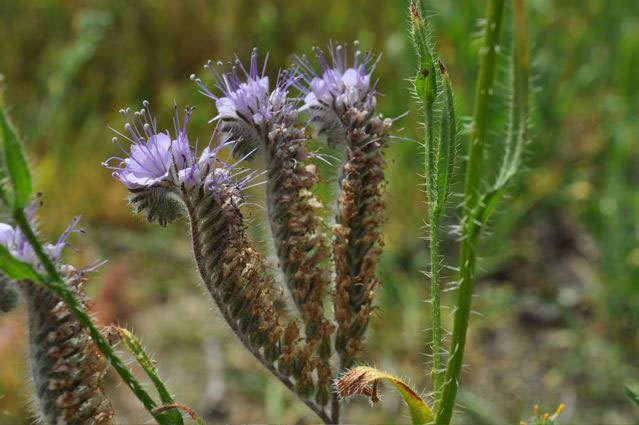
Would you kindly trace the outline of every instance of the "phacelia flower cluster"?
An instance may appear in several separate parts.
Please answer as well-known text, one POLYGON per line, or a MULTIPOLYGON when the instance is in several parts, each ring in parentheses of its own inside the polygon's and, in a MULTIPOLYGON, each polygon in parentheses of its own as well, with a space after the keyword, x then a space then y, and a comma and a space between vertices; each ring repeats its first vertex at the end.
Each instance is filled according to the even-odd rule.
POLYGON ((352 365, 361 348, 373 307, 372 299, 379 280, 375 273, 382 247, 381 226, 384 217, 383 188, 383 153, 392 121, 375 115, 377 90, 371 76, 380 58, 360 51, 357 41, 350 56, 346 44, 330 45, 327 51, 314 49, 320 71, 316 71, 306 57, 297 58, 297 66, 280 71, 274 84, 266 74, 267 56, 261 64, 254 48, 247 68, 238 58, 230 64, 209 61, 204 67, 212 79, 212 88, 191 74, 201 93, 212 100, 218 113, 209 120, 217 125, 210 143, 199 155, 189 142, 187 124, 192 110, 188 108, 182 122, 176 109, 173 134, 159 131, 146 101, 141 111, 121 110, 127 121, 124 133, 113 139, 125 155, 108 159, 105 164, 128 189, 133 207, 163 225, 182 215, 188 216, 195 259, 202 280, 226 322, 253 356, 289 388, 297 393, 325 422, 336 422, 325 410, 330 401, 330 381, 335 375, 332 354, 338 352, 341 368, 352 365), (332 147, 337 144, 345 146, 335 223, 332 227, 332 257, 321 203, 313 191, 320 178, 317 166, 307 160, 323 156, 308 152, 309 122, 297 119, 308 114, 332 147), (259 175, 265 175, 265 203, 278 268, 296 311, 292 318, 264 255, 258 251, 247 232, 242 210, 243 192, 259 175), (237 164, 259 152, 263 158, 263 173, 250 172, 237 164), (228 163, 218 156, 223 147, 229 147, 238 162, 228 163), (334 305, 335 318, 327 318, 325 304, 330 295, 334 305), (128 149, 119 144, 122 139, 128 141, 128 149))
POLYGON ((130 108, 119 110, 126 121, 124 128, 127 134, 116 131, 119 136, 130 143, 129 152, 122 146, 118 137, 114 137, 113 141, 125 155, 124 157, 111 157, 102 164, 106 167, 113 170, 113 176, 131 190, 171 184, 175 185, 190 184, 198 173, 194 168, 194 153, 191 151, 186 130, 188 122, 192 109, 187 108, 181 126, 179 119, 179 115, 176 107, 174 120, 175 138, 167 131, 163 132, 158 131, 156 119, 151 115, 149 101, 143 101, 144 108, 132 113, 130 108))
POLYGON ((263 146, 265 141, 274 125, 284 123, 288 126, 297 119, 296 99, 290 99, 289 90, 301 77, 294 69, 287 69, 280 72, 273 88, 271 90, 269 77, 265 75, 268 56, 259 70, 257 49, 253 49, 248 71, 237 57, 234 64, 229 64, 230 70, 221 62, 214 63, 210 60, 204 67, 212 77, 214 90, 210 90, 202 81, 192 73, 191 78, 199 87, 201 93, 215 101, 218 114, 212 120, 222 122, 222 131, 228 134, 236 141, 232 151, 235 156, 244 156, 263 146))
POLYGON ((116 131, 119 137, 114 137, 113 141, 125 155, 108 158, 102 165, 112 170, 112 175, 130 190, 130 200, 137 212, 145 214, 149 221, 158 220, 162 226, 182 215, 183 204, 181 198, 183 194, 198 190, 203 190, 215 192, 230 184, 243 189, 257 176, 249 170, 238 167, 239 161, 231 164, 218 158, 222 149, 233 144, 229 136, 221 133, 218 128, 214 131, 208 144, 198 156, 197 143, 194 149, 190 143, 186 126, 194 108, 186 108, 182 121, 176 105, 173 121, 174 136, 167 130, 162 132, 158 130, 156 118, 151 115, 149 101, 144 101, 142 109, 132 113, 130 108, 119 110, 126 121, 124 128, 126 133, 116 131), (128 151, 121 143, 124 139, 129 145, 128 151))
MULTIPOLYGON (((5 276, 0 276, 0 288, 12 288, 20 291, 29 312, 29 345, 31 374, 35 390, 34 404, 41 423, 89 423, 106 425, 112 423, 113 409, 101 386, 106 372, 106 363, 86 331, 72 314, 68 306, 52 292, 37 283, 27 280, 16 282, 5 276)), ((61 262, 61 255, 69 236, 75 232, 79 217, 75 217, 64 233, 53 243, 44 245, 45 252, 56 265, 64 282, 86 309, 86 298, 81 289, 85 281, 85 272, 93 269, 78 270, 61 262)), ((16 259, 30 264, 37 270, 43 267, 21 229, 0 222, 0 242, 16 259)), ((39 195, 26 211, 27 218, 31 227, 35 229, 35 213, 42 203, 39 195)))
POLYGON ((337 143, 344 139, 345 125, 345 113, 349 110, 357 110, 365 116, 370 116, 374 111, 376 104, 376 83, 372 83, 371 76, 382 55, 375 57, 371 52, 361 53, 357 40, 354 44, 353 61, 349 61, 348 44, 329 45, 326 54, 322 49, 314 48, 315 57, 319 67, 319 73, 305 56, 295 58, 301 70, 302 78, 295 86, 304 94, 304 103, 300 109, 309 111, 312 121, 318 124, 320 134, 326 135, 330 145, 337 143))

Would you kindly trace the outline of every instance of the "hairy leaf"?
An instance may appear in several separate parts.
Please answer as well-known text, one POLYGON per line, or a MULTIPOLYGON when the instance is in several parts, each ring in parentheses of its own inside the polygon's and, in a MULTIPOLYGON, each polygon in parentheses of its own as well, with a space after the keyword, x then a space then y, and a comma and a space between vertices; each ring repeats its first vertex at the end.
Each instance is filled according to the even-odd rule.
POLYGON ((429 406, 411 387, 395 376, 371 367, 360 366, 349 370, 345 373, 337 380, 336 385, 340 397, 345 398, 358 395, 369 397, 372 403, 379 401, 378 392, 379 381, 385 381, 390 384, 399 392, 409 409, 413 424, 428 424, 433 422, 432 410, 429 406))
MULTIPOLYGON (((123 328, 117 327, 113 327, 116 333, 136 359, 154 385, 160 397, 161 402, 166 405, 176 405, 175 401, 158 375, 152 360, 146 352, 138 339, 129 331, 123 328)), ((172 409, 165 412, 159 412, 157 413, 167 416, 171 424, 183 425, 181 414, 177 410, 172 409)))

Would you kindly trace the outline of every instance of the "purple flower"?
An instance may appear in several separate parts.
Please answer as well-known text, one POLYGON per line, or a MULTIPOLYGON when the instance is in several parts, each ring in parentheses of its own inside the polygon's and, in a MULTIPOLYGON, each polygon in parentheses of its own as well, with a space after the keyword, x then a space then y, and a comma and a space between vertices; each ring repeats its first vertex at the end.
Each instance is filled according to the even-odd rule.
POLYGON ((215 93, 206 87, 202 81, 193 74, 191 78, 199 87, 201 93, 215 101, 218 114, 211 121, 218 120, 222 122, 222 131, 231 135, 237 142, 233 148, 233 154, 243 156, 263 145, 273 124, 284 122, 289 124, 295 121, 297 114, 295 104, 297 100, 288 98, 289 88, 298 81, 300 77, 295 70, 286 70, 279 73, 274 89, 270 90, 269 77, 265 75, 265 71, 268 54, 260 71, 258 67, 258 58, 257 49, 253 49, 251 56, 250 68, 246 69, 238 57, 228 72, 221 61, 215 64, 210 60, 204 67, 212 77, 215 93))
POLYGON ((310 110, 312 115, 332 110, 341 117, 345 110, 352 107, 369 112, 375 108, 375 84, 371 85, 371 76, 381 57, 381 54, 375 59, 371 51, 364 54, 359 50, 359 44, 356 40, 354 44, 353 64, 349 65, 348 52, 348 46, 344 44, 339 44, 335 46, 331 43, 328 48, 329 62, 324 51, 318 48, 313 49, 320 69, 318 74, 305 56, 297 57, 296 60, 302 71, 302 80, 304 84, 295 84, 304 94, 304 104, 299 110, 310 110))
POLYGON ((120 111, 127 120, 125 127, 130 136, 117 132, 119 136, 130 142, 130 153, 120 145, 117 137, 113 140, 127 156, 110 158, 102 164, 113 171, 113 176, 137 194, 142 189, 156 188, 165 191, 178 193, 177 188, 184 188, 187 192, 202 185, 207 189, 213 191, 225 185, 234 185, 243 188, 257 176, 249 170, 237 166, 245 157, 232 164, 227 163, 219 158, 222 149, 235 144, 229 134, 222 132, 219 125, 214 129, 208 145, 197 155, 197 141, 194 150, 190 145, 186 129, 193 108, 187 108, 181 124, 177 107, 175 105, 175 116, 173 120, 175 135, 174 140, 168 131, 163 133, 157 131, 156 119, 150 116, 148 101, 144 101, 144 108, 132 114, 130 109, 120 111), (114 160, 117 165, 111 165, 114 160))
POLYGON ((115 131, 118 135, 130 143, 129 153, 120 145, 118 137, 113 137, 113 142, 118 145, 125 156, 108 158, 102 165, 113 170, 113 176, 130 189, 148 188, 165 183, 180 183, 179 176, 181 172, 193 166, 194 154, 191 150, 188 139, 186 129, 192 109, 188 107, 181 125, 176 105, 175 110, 176 115, 174 119, 175 139, 172 138, 169 132, 158 132, 155 118, 151 116, 149 109, 149 102, 143 101, 144 108, 132 114, 130 108, 119 111, 127 121, 124 127, 128 135, 115 131), (112 165, 115 160, 116 164, 112 165))
MULTIPOLYGON (((14 257, 23 262, 39 267, 39 260, 25 236, 19 228, 15 228, 8 224, 4 223, 0 223, 0 244, 4 246, 14 257)), ((63 250, 67 244, 67 240, 71 233, 79 231, 74 228, 81 217, 75 216, 66 230, 54 244, 44 244, 43 247, 46 253, 53 262, 59 262, 63 250)), ((32 228, 36 231, 35 215, 36 211, 43 204, 40 200, 41 194, 38 194, 36 198, 31 205, 26 211, 27 218, 32 228)))
POLYGON ((176 138, 171 137, 169 131, 159 132, 157 128, 157 120, 150 115, 149 102, 143 101, 144 108, 131 114, 130 108, 119 110, 127 121, 123 128, 128 132, 128 136, 116 131, 120 137, 127 140, 130 144, 129 153, 120 144, 119 137, 114 137, 113 141, 125 155, 124 157, 111 157, 101 164, 113 171, 113 176, 131 190, 155 187, 180 187, 183 183, 188 190, 200 183, 200 169, 206 161, 210 160, 211 152, 206 149, 199 161, 196 157, 196 150, 191 149, 186 128, 188 124, 193 108, 187 108, 181 124, 177 106, 175 106, 175 116, 172 120, 176 138))

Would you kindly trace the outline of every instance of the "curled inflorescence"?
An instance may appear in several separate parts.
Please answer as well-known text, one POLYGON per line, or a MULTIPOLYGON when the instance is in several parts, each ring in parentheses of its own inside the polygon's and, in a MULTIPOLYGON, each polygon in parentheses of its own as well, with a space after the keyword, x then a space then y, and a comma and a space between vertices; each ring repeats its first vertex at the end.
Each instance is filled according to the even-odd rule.
POLYGON ((287 69, 280 72, 271 91, 269 77, 265 75, 268 55, 264 61, 261 71, 259 70, 257 49, 253 49, 248 71, 238 58, 226 68, 222 62, 213 63, 210 59, 204 67, 213 80, 214 89, 210 90, 202 81, 193 74, 191 78, 199 87, 202 94, 215 101, 218 114, 211 121, 221 121, 223 131, 229 134, 236 142, 232 148, 235 156, 244 156, 261 147, 270 130, 274 124, 290 125, 298 118, 295 103, 289 96, 289 89, 301 78, 294 69, 287 69))
MULTIPOLYGON (((32 281, 13 282, 5 276, 1 276, 3 283, 11 285, 21 292, 29 312, 30 364, 35 393, 34 403, 38 415, 44 423, 95 424, 110 424, 113 416, 113 411, 109 400, 103 392, 102 384, 106 371, 106 364, 87 332, 75 318, 66 304, 50 291, 32 281)), ((60 257, 70 234, 76 231, 77 216, 55 243, 44 245, 45 251, 54 262, 64 281, 85 308, 87 300, 82 291, 86 271, 78 270, 61 262, 60 257)), ((33 250, 21 230, 0 222, 0 243, 16 258, 31 265, 37 270, 42 268, 33 250)), ((35 227, 35 213, 41 202, 37 199, 27 211, 27 217, 32 227, 35 227)))
POLYGON ((296 85, 304 95, 304 103, 301 109, 309 111, 312 121, 318 124, 319 133, 327 136, 329 144, 333 146, 343 141, 349 123, 343 123, 346 112, 355 109, 361 112, 372 113, 376 106, 376 83, 371 82, 371 76, 382 56, 375 57, 371 52, 361 53, 358 41, 353 44, 353 60, 350 64, 347 44, 328 45, 328 56, 322 49, 314 48, 314 52, 320 71, 315 70, 311 63, 305 56, 297 57, 297 62, 302 72, 302 80, 296 85))
POLYGON ((381 227, 384 217, 383 190, 383 153, 392 121, 375 115, 377 91, 371 77, 379 58, 361 51, 355 42, 352 64, 348 60, 346 44, 329 47, 330 62, 320 49, 314 50, 321 70, 317 73, 303 56, 296 66, 280 71, 273 87, 266 73, 267 59, 259 68, 257 50, 253 50, 248 68, 238 58, 231 64, 208 62, 204 67, 214 83, 211 89, 197 76, 191 76, 202 94, 214 101, 218 113, 210 121, 216 124, 211 143, 200 153, 188 143, 187 125, 192 109, 187 109, 182 122, 176 109, 173 134, 159 131, 146 101, 141 111, 121 110, 128 123, 114 140, 125 155, 108 159, 105 164, 128 189, 134 210, 164 225, 183 215, 189 220, 196 264, 204 283, 219 311, 247 349, 266 367, 327 422, 338 419, 334 401, 332 417, 324 410, 330 399, 331 380, 359 354, 371 312, 374 292, 379 283, 375 271, 381 251, 381 227), (286 310, 287 301, 270 272, 266 260, 248 237, 242 212, 244 192, 261 175, 264 179, 269 225, 281 276, 297 313, 286 310), (330 147, 343 146, 347 149, 340 180, 336 222, 331 231, 323 216, 324 206, 312 192, 320 179, 317 165, 310 161, 318 156, 310 152, 307 144, 312 133, 308 124, 316 123, 320 134, 327 136, 330 147), (255 157, 258 152, 263 158, 264 173, 238 167, 241 161, 255 157), (226 162, 221 152, 227 146, 238 159, 235 163, 226 162), (334 319, 326 316, 325 299, 333 299, 334 319), (340 365, 331 364, 333 349, 339 354, 340 365), (328 236, 333 237, 331 266, 328 236), (309 116, 307 122, 299 122, 299 116, 309 116), (128 141, 128 150, 119 142, 128 141), (291 95, 295 87, 301 95, 291 95))

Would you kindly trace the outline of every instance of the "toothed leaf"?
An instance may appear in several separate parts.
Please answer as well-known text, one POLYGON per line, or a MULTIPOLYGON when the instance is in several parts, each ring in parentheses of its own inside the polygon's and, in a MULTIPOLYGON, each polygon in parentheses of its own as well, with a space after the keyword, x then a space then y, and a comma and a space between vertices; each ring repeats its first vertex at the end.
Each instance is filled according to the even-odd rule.
POLYGON ((510 112, 509 125, 503 161, 500 170, 495 186, 496 190, 507 185, 510 179, 515 175, 521 164, 523 150, 528 139, 529 101, 530 84, 529 80, 530 68, 530 61, 529 57, 527 24, 523 1, 517 0, 514 3, 514 23, 513 27, 514 35, 512 54, 512 73, 511 80, 512 102, 510 106, 510 112))
POLYGON ((523 2, 519 0, 514 0, 514 36, 512 54, 512 71, 511 80, 513 97, 511 105, 508 131, 504 155, 498 176, 492 188, 482 196, 478 205, 472 215, 473 221, 482 225, 474 226, 473 237, 483 228, 503 197, 508 184, 519 169, 521 165, 523 151, 528 139, 529 101, 530 83, 529 79, 530 71, 530 61, 529 57, 527 23, 523 2))

